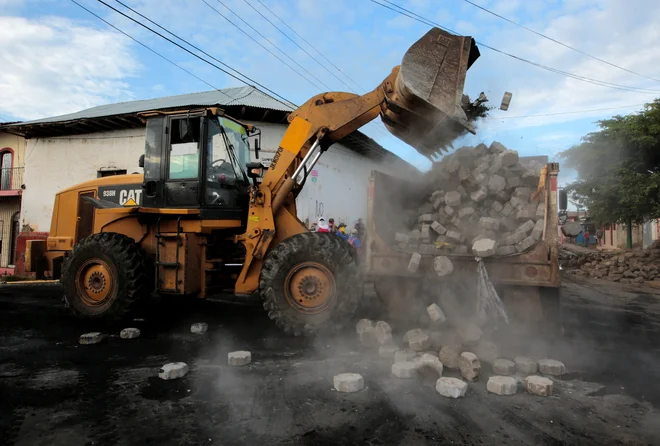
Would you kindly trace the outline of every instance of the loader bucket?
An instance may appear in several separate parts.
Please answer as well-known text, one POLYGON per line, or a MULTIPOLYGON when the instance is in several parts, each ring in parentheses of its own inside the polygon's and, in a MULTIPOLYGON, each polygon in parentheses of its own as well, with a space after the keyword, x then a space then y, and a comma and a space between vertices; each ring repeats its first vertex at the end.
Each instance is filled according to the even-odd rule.
POLYGON ((409 48, 404 56, 393 86, 385 85, 386 100, 382 108, 381 117, 388 130, 431 160, 444 150, 448 151, 453 141, 467 132, 475 133, 462 107, 467 105, 463 95, 464 84, 467 70, 480 55, 474 40, 470 37, 453 35, 438 28, 433 28, 409 48))

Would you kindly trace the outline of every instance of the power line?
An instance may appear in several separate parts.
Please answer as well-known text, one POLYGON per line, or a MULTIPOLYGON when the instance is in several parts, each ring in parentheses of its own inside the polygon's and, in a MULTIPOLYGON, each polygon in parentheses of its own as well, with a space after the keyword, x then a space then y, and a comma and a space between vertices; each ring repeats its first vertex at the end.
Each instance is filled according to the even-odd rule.
POLYGON ((223 92, 218 88, 186 69, 159 53, 145 44, 141 42, 104 19, 95 13, 79 3, 74 0, 70 0, 75 4, 87 12, 130 39, 166 61, 200 81, 214 89, 219 91, 223 93, 227 97, 231 98, 232 97, 223 92))
POLYGON ((327 58, 324 53, 320 51, 316 48, 308 41, 294 29, 290 26, 281 18, 265 5, 261 0, 256 0, 260 4, 276 18, 281 22, 297 36, 310 47, 339 72, 343 74, 343 75, 360 89, 366 91, 366 89, 361 86, 347 74, 343 72, 340 68, 327 58))
POLYGON ((492 11, 469 0, 462 0, 471 5, 518 27, 522 28, 539 36, 586 56, 603 63, 619 69, 653 81, 660 82, 660 80, 649 76, 644 75, 626 68, 620 66, 597 57, 585 52, 565 43, 536 31, 524 25, 518 23, 492 11))
MULTIPOLYGON (((215 0, 234 15, 253 31, 257 34, 290 60, 302 70, 318 82, 329 91, 330 89, 326 84, 297 62, 290 56, 255 28, 238 14, 228 7, 220 0, 215 0)), ((229 22, 256 43, 266 50, 298 75, 302 77, 312 85, 320 90, 323 89, 311 81, 298 70, 295 69, 281 58, 277 56, 269 50, 262 44, 220 12, 209 4, 206 0, 202 0, 204 3, 229 22)))
POLYGON ((558 115, 577 114, 582 113, 602 111, 643 106, 646 104, 645 103, 637 104, 625 105, 616 107, 612 107, 592 109, 559 112, 543 114, 539 114, 519 116, 488 117, 486 118, 490 120, 509 119, 518 119, 538 117, 554 116, 558 115))
MULTIPOLYGON (((523 58, 493 47, 482 42, 476 41, 479 46, 483 47, 515 59, 555 73, 578 80, 596 85, 603 86, 619 90, 641 93, 660 93, 660 90, 643 89, 594 79, 557 69, 535 62, 523 58)), ((371 2, 395 12, 413 19, 428 26, 434 26, 456 35, 460 34, 437 23, 427 19, 409 10, 387 0, 382 0, 400 9, 398 10, 374 0, 369 0, 371 2)))
MULTIPOLYGON (((256 89, 256 86, 250 84, 236 75, 209 61, 155 30, 149 27, 112 6, 106 3, 102 0, 96 0, 100 3, 132 21, 162 38, 190 54, 196 58, 219 70, 237 80, 256 89)), ((223 63, 227 67, 252 82, 284 101, 285 105, 294 104, 285 98, 277 93, 236 70, 223 63)), ((181 40, 187 43, 189 43, 182 39, 181 40)))
POLYGON ((349 85, 330 70, 308 51, 300 45, 281 29, 260 11, 251 4, 246 0, 243 0, 246 4, 256 12, 270 24, 295 45, 311 58, 320 66, 344 85, 353 92, 356 92, 349 85))

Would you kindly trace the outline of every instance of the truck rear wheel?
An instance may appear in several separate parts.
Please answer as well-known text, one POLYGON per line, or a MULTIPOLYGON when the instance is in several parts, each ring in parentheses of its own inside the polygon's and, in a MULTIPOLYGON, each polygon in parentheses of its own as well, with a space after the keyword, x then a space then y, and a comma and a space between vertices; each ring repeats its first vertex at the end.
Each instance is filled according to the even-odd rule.
POLYGON ((358 308, 363 289, 356 260, 349 244, 334 234, 324 233, 302 233, 291 237, 278 244, 267 256, 262 268, 260 280, 260 290, 265 310, 276 325, 288 333, 296 336, 335 332, 350 322, 358 308))
POLYGON ((77 243, 72 252, 64 261, 61 281, 63 286, 65 302, 75 317, 115 321, 121 319, 141 297, 149 293, 150 285, 148 278, 146 253, 130 238, 124 235, 115 233, 99 233, 88 236, 77 243))

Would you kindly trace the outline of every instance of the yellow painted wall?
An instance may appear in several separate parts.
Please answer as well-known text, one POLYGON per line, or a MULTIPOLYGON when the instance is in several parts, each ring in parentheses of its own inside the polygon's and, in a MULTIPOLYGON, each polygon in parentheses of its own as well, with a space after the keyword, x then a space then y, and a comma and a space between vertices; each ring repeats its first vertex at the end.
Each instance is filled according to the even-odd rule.
MULTIPOLYGON (((12 219, 17 212, 20 212, 21 206, 21 196, 13 196, 9 197, 0 197, 0 235, 2 240, 0 247, 0 267, 6 267, 12 264, 12 255, 11 251, 12 241, 12 219)), ((12 181, 11 189, 19 189, 22 182, 24 165, 26 153, 26 142, 24 138, 14 135, 0 132, 0 149, 9 148, 13 150, 14 154, 12 168, 20 168, 22 171, 15 171, 14 177, 12 181)), ((20 225, 18 229, 20 232, 20 225)))

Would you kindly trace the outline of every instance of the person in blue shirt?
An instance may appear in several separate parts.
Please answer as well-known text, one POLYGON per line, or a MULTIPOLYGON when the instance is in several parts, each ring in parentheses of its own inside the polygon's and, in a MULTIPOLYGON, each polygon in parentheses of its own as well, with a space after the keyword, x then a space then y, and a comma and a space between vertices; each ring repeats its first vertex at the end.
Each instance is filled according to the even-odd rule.
POLYGON ((347 233, 346 232, 346 224, 342 223, 340 224, 339 225, 336 234, 343 239, 348 241, 349 237, 347 233))
POLYGON ((359 249, 361 245, 361 241, 358 237, 358 230, 355 228, 351 230, 351 234, 348 238, 348 243, 356 249, 359 249))

